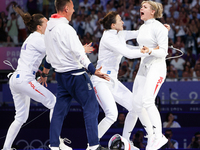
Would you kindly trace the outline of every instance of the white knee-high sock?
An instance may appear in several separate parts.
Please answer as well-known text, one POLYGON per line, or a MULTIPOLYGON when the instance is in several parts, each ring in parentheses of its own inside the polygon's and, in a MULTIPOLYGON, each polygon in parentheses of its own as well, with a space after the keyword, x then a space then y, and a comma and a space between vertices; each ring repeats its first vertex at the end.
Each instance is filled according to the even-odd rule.
POLYGON ((141 108, 143 109, 141 111, 137 113, 140 121, 141 121, 141 123, 145 129, 147 133, 148 136, 150 136, 154 133, 152 123, 151 125, 151 121, 145 108, 141 108))
POLYGON ((98 128, 98 138, 100 139, 106 132, 114 122, 115 121, 112 121, 109 119, 105 117, 103 118, 105 119, 101 119, 103 120, 99 123, 98 128))
POLYGON ((138 118, 138 116, 135 112, 131 111, 129 111, 125 119, 125 121, 123 131, 122 136, 129 141, 130 139, 131 134, 133 129, 134 128, 138 118))
POLYGON ((156 106, 154 105, 149 106, 151 107, 146 108, 149 118, 153 127, 154 133, 155 131, 155 136, 158 138, 162 137, 162 127, 161 118, 158 110, 156 106))
POLYGON ((20 129, 22 125, 22 123, 21 123, 16 120, 14 120, 10 126, 7 133, 5 142, 3 148, 3 150, 10 150, 14 140, 15 140, 16 137, 19 132, 20 129))

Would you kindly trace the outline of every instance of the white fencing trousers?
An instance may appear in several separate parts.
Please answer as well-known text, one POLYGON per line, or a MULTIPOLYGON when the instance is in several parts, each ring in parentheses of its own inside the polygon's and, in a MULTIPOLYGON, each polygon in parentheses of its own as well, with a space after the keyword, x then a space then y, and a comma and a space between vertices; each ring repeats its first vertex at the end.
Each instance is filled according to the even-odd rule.
MULTIPOLYGON (((38 102, 40 102, 46 107, 50 109, 51 109, 50 114, 51 115, 56 101, 56 98, 50 91, 35 80, 35 76, 31 74, 27 74, 26 72, 19 71, 15 71, 17 72, 14 72, 9 82, 10 89, 13 96, 15 109, 16 110, 15 119, 8 129, 8 131, 4 145, 3 150, 11 149, 12 144, 18 133, 21 127, 27 120, 29 115, 30 99, 31 98, 38 102)), ((50 115, 50 117, 51 120, 51 116, 50 115)))
MULTIPOLYGON (((162 134, 162 128, 160 115, 156 106, 155 105, 155 99, 159 90, 165 79, 166 75, 166 63, 164 62, 156 62, 158 63, 154 63, 148 67, 146 66, 141 65, 133 85, 133 99, 135 106, 136 109, 135 109, 137 113, 141 113, 142 108, 145 108, 147 112, 152 125, 153 125, 156 136, 159 136, 159 138, 162 134)), ((141 118, 140 120, 144 127, 145 126, 146 126, 142 120, 141 118)))
MULTIPOLYGON (((101 138, 110 127, 117 119, 118 115, 118 111, 117 109, 116 102, 125 108, 129 111, 133 109, 133 103, 132 96, 133 96, 131 91, 124 86, 120 81, 116 80, 111 80, 111 81, 107 83, 103 82, 93 82, 93 84, 95 91, 96 96, 99 103, 103 110, 104 110, 105 116, 99 124, 98 127, 98 137, 101 138)), ((130 121, 134 124, 128 124, 133 127, 127 127, 131 129, 134 127, 137 120, 137 116, 135 113, 135 117, 133 113, 133 118, 129 117, 131 120, 135 119, 135 121, 130 121)), ((126 127, 129 125, 125 125, 126 127)))
POLYGON ((130 137, 134 127, 135 127, 135 125, 138 119, 138 115, 133 111, 129 111, 126 116, 123 130, 122 135, 125 139, 129 141, 130 139, 130 137))

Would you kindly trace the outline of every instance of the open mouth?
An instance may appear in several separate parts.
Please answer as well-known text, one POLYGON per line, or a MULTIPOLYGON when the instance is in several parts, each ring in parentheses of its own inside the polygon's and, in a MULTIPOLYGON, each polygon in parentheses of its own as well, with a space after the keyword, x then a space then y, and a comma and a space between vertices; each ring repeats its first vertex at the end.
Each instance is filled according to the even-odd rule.
POLYGON ((140 15, 143 16, 144 14, 144 12, 140 12, 140 15))

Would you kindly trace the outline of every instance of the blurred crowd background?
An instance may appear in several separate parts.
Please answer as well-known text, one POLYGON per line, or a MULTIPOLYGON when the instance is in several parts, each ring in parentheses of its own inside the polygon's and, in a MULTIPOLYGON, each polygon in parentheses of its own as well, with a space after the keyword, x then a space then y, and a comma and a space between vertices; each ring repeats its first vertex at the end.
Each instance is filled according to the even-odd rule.
MULTIPOLYGON (((182 54, 173 48, 173 47, 181 50, 184 54, 180 57, 173 59, 167 59, 167 75, 166 82, 175 82, 200 81, 200 0, 155 0, 163 4, 163 18, 159 19, 163 24, 169 24, 171 28, 169 32, 169 46, 168 51, 169 55, 166 57, 178 56, 182 54)), ((87 54, 92 63, 96 66, 98 55, 99 44, 104 30, 102 25, 99 24, 99 19, 105 16, 109 11, 117 11, 124 22, 124 30, 138 30, 143 23, 143 22, 140 18, 140 7, 142 0, 73 0, 75 12, 74 12, 70 25, 72 25, 76 31, 83 45, 92 42, 94 49, 93 53, 87 54)), ((55 13, 54 0, 6 0, 7 2, 5 10, 0 10, 0 52, 2 47, 20 47, 30 33, 24 24, 22 19, 19 15, 15 13, 12 7, 14 5, 20 6, 25 12, 29 12, 30 14, 41 13, 48 19, 51 15, 55 13), (25 5, 19 4, 19 1, 26 1, 25 5)), ((124 57, 121 61, 118 77, 121 82, 134 82, 140 63, 140 59, 128 59, 124 57)), ((183 132, 185 128, 182 130, 173 130, 175 138, 180 139, 181 145, 178 147, 191 148, 200 148, 200 132, 196 132, 196 129, 192 130, 187 129, 191 134, 195 133, 191 141, 189 140, 185 142, 185 146, 182 146, 182 141, 187 140, 180 136, 182 136, 181 132, 183 132)), ((176 119, 176 115, 178 114, 180 119, 181 125, 174 127, 176 128, 185 127, 188 122, 187 113, 181 112, 173 116, 173 114, 166 115, 165 128, 169 128, 168 124, 172 122, 176 119), (181 118, 181 113, 185 115, 183 118, 181 118), (185 116, 187 121, 183 120, 185 116)), ((132 140, 137 147, 144 148, 146 144, 143 131, 139 129, 133 136, 132 140)), ((177 141, 173 139, 171 130, 166 130, 164 134, 168 136, 169 142, 162 149, 174 149, 178 148, 177 141)), ((115 128, 123 128, 124 122, 125 114, 119 113, 118 121, 112 126, 115 128)), ((56 83, 54 70, 52 68, 48 80, 49 83, 56 83)), ((138 46, 137 39, 132 39, 126 43, 134 46, 138 46)), ((39 76, 43 68, 43 64, 42 63, 36 75, 39 76)), ((161 103, 159 97, 156 97, 156 103, 158 100, 159 108, 161 103)), ((4 1, 0 0, 0 5, 4 1)), ((171 93, 171 87, 168 92, 171 93)), ((196 127, 196 123, 192 126, 196 127)), ((3 78, 6 78, 7 73, 3 78)))
MULTIPOLYGON (((183 81, 200 81, 200 0, 155 0, 163 4, 163 18, 159 19, 163 24, 169 24, 171 28, 169 32, 169 50, 168 48, 169 55, 166 57, 177 56, 181 54, 181 53, 170 47, 172 46, 184 52, 184 55, 178 58, 165 60, 167 61, 167 76, 166 81, 170 82, 183 81)), ((73 0, 75 11, 72 18, 71 24, 77 32, 78 35, 83 45, 92 42, 95 49, 92 53, 88 54, 89 59, 95 66, 98 58, 98 50, 99 44, 103 31, 103 26, 99 24, 98 20, 106 15, 110 11, 118 11, 124 22, 124 30, 138 30, 143 23, 143 22, 140 18, 140 5, 143 0, 73 0)), ((1 10, 0 19, 0 47, 20 47, 25 39, 30 33, 25 26, 21 17, 12 10, 12 5, 18 5, 17 1, 11 1, 6 7, 6 12, 1 10)), ((31 14, 38 13, 42 13, 48 19, 54 12, 55 14, 54 0, 27 0, 26 6, 23 7, 25 12, 27 11, 31 14)), ((120 81, 125 82, 133 82, 138 70, 140 59, 131 59, 123 58, 121 62, 118 76, 120 81)), ((137 40, 135 39, 126 42, 128 45, 138 46, 137 40)), ((49 79, 49 82, 55 82, 55 74, 53 70, 49 79)), ((42 71, 42 64, 41 69, 42 71)))

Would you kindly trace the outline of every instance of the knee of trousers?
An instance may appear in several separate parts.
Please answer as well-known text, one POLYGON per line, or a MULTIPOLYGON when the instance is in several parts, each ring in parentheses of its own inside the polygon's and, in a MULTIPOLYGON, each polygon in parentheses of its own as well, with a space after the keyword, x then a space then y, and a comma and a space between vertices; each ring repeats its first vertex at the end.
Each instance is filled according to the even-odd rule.
POLYGON ((46 97, 46 98, 44 102, 42 102, 44 106, 48 108, 49 109, 53 109, 55 105, 56 101, 56 97, 54 96, 50 96, 46 97))
POLYGON ((155 98, 153 97, 149 98, 147 98, 143 100, 143 106, 144 108, 148 108, 154 105, 155 105, 155 98))
POLYGON ((19 122, 21 125, 25 123, 26 122, 28 118, 28 114, 16 114, 15 116, 15 120, 19 122))
POLYGON ((118 111, 116 110, 111 111, 105 112, 105 115, 108 120, 112 123, 114 123, 117 119, 118 115, 118 111))
POLYGON ((99 112, 99 108, 93 110, 91 111, 87 111, 89 110, 85 111, 85 109, 83 114, 84 115, 84 119, 87 119, 85 120, 90 119, 98 118, 99 112), (91 112, 92 112, 92 113, 91 114, 91 112))

